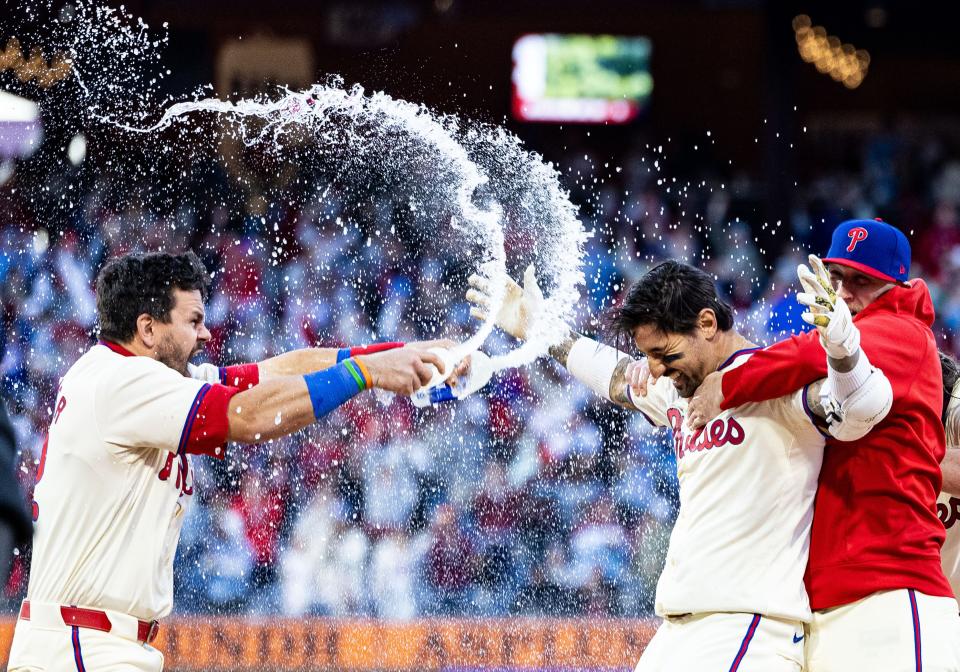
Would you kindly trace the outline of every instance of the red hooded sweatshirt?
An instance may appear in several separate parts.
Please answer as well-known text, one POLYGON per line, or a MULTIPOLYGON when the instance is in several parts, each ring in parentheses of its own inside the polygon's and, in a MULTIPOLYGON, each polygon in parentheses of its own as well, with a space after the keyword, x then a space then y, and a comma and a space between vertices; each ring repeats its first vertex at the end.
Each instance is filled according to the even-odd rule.
MULTIPOLYGON (((953 596, 952 590, 941 569, 940 549, 946 534, 935 509, 942 478, 939 464, 945 453, 945 439, 940 417, 942 406, 942 374, 932 328, 934 312, 928 288, 922 280, 912 280, 910 288, 894 287, 853 317, 861 333, 861 346, 873 365, 883 370, 893 388, 893 405, 887 417, 862 439, 846 443, 828 437, 814 508, 809 559, 805 580, 813 610, 820 610, 851 603, 878 591, 910 588, 932 596, 953 596)), ((754 354, 744 365, 723 374, 723 409, 783 396, 827 375, 826 360, 816 330, 774 344, 754 354)))

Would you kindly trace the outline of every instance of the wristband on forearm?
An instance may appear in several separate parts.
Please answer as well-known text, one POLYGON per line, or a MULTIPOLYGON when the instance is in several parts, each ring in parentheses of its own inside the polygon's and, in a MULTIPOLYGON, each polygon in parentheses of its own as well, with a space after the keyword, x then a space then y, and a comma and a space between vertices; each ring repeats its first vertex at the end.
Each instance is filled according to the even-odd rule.
POLYGON ((371 386, 371 380, 365 367, 358 361, 348 359, 332 367, 303 376, 307 386, 316 419, 319 419, 371 386))
POLYGON ((402 347, 406 344, 402 342, 387 342, 383 343, 379 343, 363 346, 356 346, 338 349, 337 361, 341 362, 349 358, 359 355, 366 355, 402 347))
POLYGON ((874 369, 864 351, 860 350, 857 362, 851 370, 844 372, 837 371, 830 365, 828 360, 827 378, 837 401, 842 403, 862 387, 870 377, 871 373, 874 369))

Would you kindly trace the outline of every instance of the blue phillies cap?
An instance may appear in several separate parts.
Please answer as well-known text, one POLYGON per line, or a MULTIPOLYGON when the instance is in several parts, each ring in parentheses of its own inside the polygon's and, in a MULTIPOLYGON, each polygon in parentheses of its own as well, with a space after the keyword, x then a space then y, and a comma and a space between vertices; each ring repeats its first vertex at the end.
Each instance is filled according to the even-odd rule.
POLYGON ((911 251, 907 238, 901 231, 879 219, 874 220, 849 220, 840 224, 834 231, 830 248, 823 262, 848 266, 869 276, 900 285, 905 285, 909 275, 911 251))

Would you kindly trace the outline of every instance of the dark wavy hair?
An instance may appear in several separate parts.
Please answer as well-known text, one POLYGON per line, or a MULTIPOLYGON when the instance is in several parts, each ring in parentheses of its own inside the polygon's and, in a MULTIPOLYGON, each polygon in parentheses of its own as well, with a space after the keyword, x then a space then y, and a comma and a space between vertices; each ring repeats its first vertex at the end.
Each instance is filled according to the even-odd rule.
POLYGON ((145 313, 163 323, 170 323, 170 312, 174 306, 174 288, 186 291, 199 290, 205 302, 208 298, 211 279, 202 263, 195 253, 189 251, 181 254, 155 253, 126 255, 109 260, 99 273, 96 283, 97 306, 100 338, 117 342, 128 342, 135 335, 137 318, 145 313))
POLYGON ((697 328, 700 311, 706 308, 714 310, 720 331, 727 331, 733 328, 733 311, 731 306, 718 297, 713 278, 701 269, 670 259, 654 267, 628 289, 621 305, 612 310, 608 318, 608 326, 619 340, 625 338, 632 342, 634 328, 643 325, 651 325, 663 333, 690 334, 697 328))

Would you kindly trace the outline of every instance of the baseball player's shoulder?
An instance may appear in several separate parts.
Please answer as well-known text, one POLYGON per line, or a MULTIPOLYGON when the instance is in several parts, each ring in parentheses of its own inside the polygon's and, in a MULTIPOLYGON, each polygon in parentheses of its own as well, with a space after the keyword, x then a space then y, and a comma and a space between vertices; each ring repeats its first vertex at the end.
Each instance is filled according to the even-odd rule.
POLYGON ((746 363, 756 353, 763 349, 763 346, 752 346, 737 351, 732 354, 718 367, 718 371, 725 372, 738 368, 746 363))
MULTIPOLYGON (((737 414, 745 416, 767 417, 778 422, 785 422, 791 425, 798 423, 806 427, 810 419, 805 407, 806 391, 806 386, 792 391, 784 395, 763 401, 744 404, 737 408, 737 414)), ((744 365, 758 353, 766 349, 760 346, 740 350, 732 356, 721 370, 728 371, 736 369, 744 365)))
POLYGON ((99 381, 99 387, 117 389, 140 383, 163 381, 190 380, 184 376, 160 361, 149 357, 130 354, 120 354, 100 346, 96 346, 101 349, 92 362, 96 365, 90 370, 90 374, 99 381))

